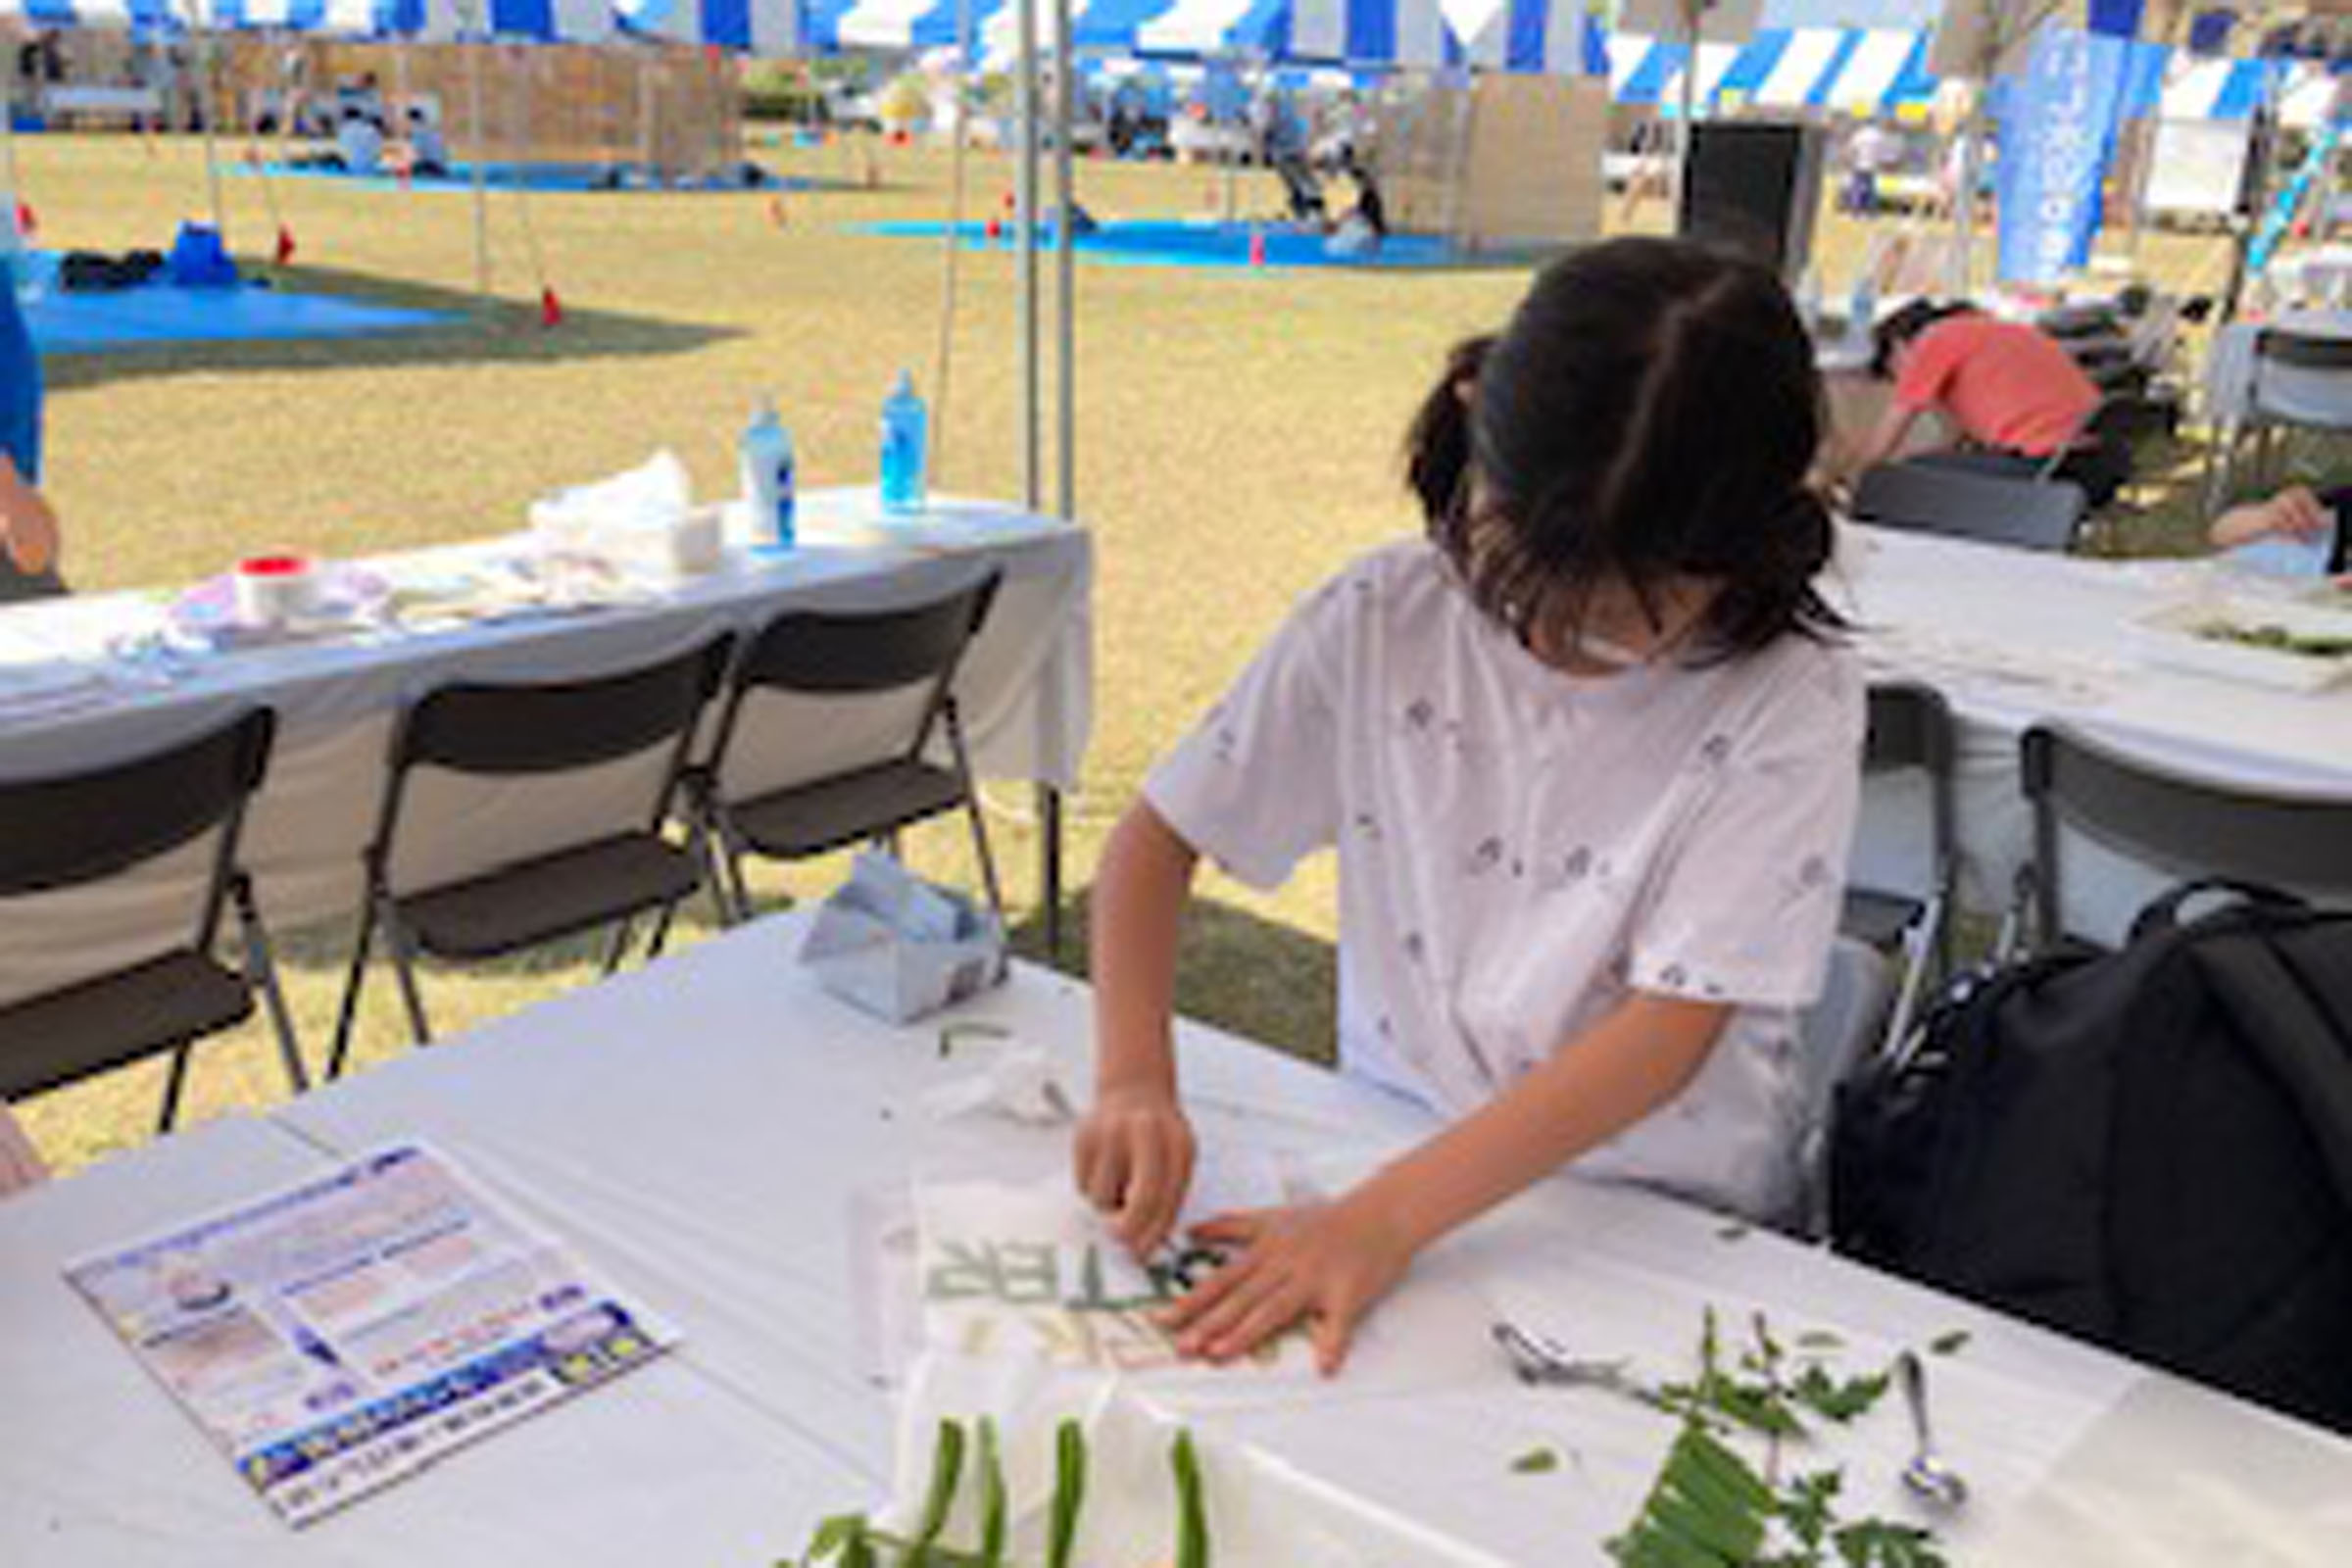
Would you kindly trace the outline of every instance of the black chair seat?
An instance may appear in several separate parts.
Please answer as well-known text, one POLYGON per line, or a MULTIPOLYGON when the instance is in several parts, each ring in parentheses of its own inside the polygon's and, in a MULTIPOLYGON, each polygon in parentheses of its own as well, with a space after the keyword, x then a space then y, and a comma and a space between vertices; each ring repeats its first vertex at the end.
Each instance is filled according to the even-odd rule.
POLYGON ((252 992, 245 980, 192 950, 182 950, 114 973, 0 1007, 0 1099, 28 1096, 183 1045, 245 1021, 253 1011, 252 992))
POLYGON ((1846 935, 1882 951, 1890 951, 1926 907, 1920 900, 1859 888, 1850 888, 1845 892, 1838 929, 1846 935))
POLYGON ((729 811, 741 840, 761 855, 783 858, 798 858, 844 847, 956 808, 965 799, 962 785, 953 772, 911 760, 900 760, 730 805, 729 811))
POLYGON ((491 957, 606 925, 619 918, 684 900, 702 885, 696 858, 649 833, 617 836, 395 900, 399 914, 419 948, 435 956, 460 959, 491 957))

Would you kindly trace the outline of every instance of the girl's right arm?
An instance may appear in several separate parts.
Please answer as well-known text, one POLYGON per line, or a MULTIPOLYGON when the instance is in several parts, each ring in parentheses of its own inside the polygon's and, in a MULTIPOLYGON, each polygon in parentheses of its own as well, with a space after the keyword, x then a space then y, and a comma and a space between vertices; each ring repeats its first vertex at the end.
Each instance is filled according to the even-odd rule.
POLYGON ((43 572, 55 566, 61 535, 54 512, 38 490, 25 482, 6 454, 0 452, 0 553, 5 553, 19 570, 28 574, 43 572))
POLYGON ((1103 852, 1095 887, 1091 950, 1097 1032, 1097 1075, 1093 1108, 1080 1124, 1074 1146, 1075 1177, 1081 1193, 1111 1220, 1116 1236, 1139 1255, 1155 1250, 1172 1233, 1194 1169, 1195 1140, 1179 1102, 1172 1039, 1175 976, 1180 927, 1199 855, 1148 802, 1138 800, 1115 828, 1103 852))

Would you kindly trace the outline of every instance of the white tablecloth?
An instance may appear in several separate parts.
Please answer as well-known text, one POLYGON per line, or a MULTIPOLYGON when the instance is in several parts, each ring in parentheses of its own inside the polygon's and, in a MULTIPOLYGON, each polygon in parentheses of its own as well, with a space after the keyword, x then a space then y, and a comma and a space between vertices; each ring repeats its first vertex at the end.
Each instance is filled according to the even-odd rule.
MULTIPOLYGON (((1948 1535, 1959 1560, 1989 1563, 2216 1562, 2180 1515, 2231 1520, 2238 1560, 2330 1563, 2352 1519, 2352 1447, 2061 1338, 1645 1195, 1550 1182, 1433 1250, 1375 1320, 1348 1374, 1337 1384, 1246 1396, 1182 1381, 1138 1380, 1145 1396, 1216 1435, 1262 1449, 1289 1473, 1373 1518, 1408 1517, 1463 1546, 1457 1561, 1597 1562, 1599 1542, 1630 1519, 1671 1433, 1652 1413, 1606 1395, 1524 1391, 1485 1345, 1486 1318, 1503 1311, 1591 1354, 1631 1355, 1647 1373, 1685 1372, 1704 1307, 1739 1325, 1759 1308, 1785 1331, 1836 1330, 1857 1361, 1956 1329, 1973 1337, 1961 1354, 1933 1363, 1938 1425, 1977 1494, 1948 1535), (1510 1473, 1511 1458, 1540 1443, 1563 1454, 1562 1471, 1539 1481, 1510 1473)), ((337 1152, 427 1135, 684 1329, 679 1358, 815 1448, 836 1452, 879 1494, 889 1460, 889 1420, 856 1304, 857 1212, 917 1172, 1058 1173, 1067 1134, 979 1120, 932 1125, 916 1102, 924 1088, 973 1070, 970 1042, 943 1060, 934 1025, 892 1030, 859 1017, 817 991, 792 961, 797 916, 753 925, 657 966, 564 998, 294 1102, 281 1121, 337 1152)), ((1204 1029, 1186 1028, 1180 1044, 1185 1090, 1212 1161, 1245 1150, 1286 1150, 1332 1173, 1368 1164, 1427 1130, 1420 1113, 1359 1085, 1204 1029)), ((1083 1082, 1092 1027, 1083 987, 1027 967, 958 1016, 994 1020, 1083 1082)), ((1838 1446, 1854 1505, 1897 1514, 1905 1430, 1891 1406, 1838 1446)), ((455 1463, 413 1485, 458 1510, 484 1491, 455 1463)), ((820 1504, 779 1516, 778 1549, 796 1544, 820 1504)))
MULTIPOLYGON (((369 642, 287 647, 213 658, 166 688, 125 686, 102 707, 56 717, 0 721, 0 777, 23 776, 143 751, 209 724, 244 704, 270 703, 281 720, 269 777, 248 820, 243 858, 256 877, 265 915, 280 927, 334 917, 356 907, 362 849, 376 823, 391 717, 403 701, 432 684, 459 678, 559 678, 614 669, 682 650, 727 627, 747 633, 784 608, 858 608, 918 602, 1000 565, 1005 578, 986 628, 966 659, 957 689, 982 775, 1074 786, 1091 727, 1091 542, 1083 530, 1000 508, 943 501, 919 520, 892 525, 892 543, 823 544, 827 536, 865 538, 880 515, 868 492, 831 492, 806 499, 807 546, 780 560, 731 554, 727 570, 684 582, 647 606, 369 642)), ((580 826, 642 811, 657 756, 577 774, 489 785, 425 776, 409 823, 430 822, 436 854, 402 859, 395 876, 411 884, 453 877, 577 837, 580 826)), ((207 866, 202 847, 98 890, 15 904, 0 942, 0 1001, 27 995, 185 940, 207 866)), ((738 782, 775 784, 866 758, 889 739, 891 714, 875 704, 762 698, 747 713, 738 782)), ((108 639, 156 612, 134 595, 48 602, 0 611, 0 676, 59 659, 104 662, 108 639)), ((463 550, 388 560, 387 573, 463 562, 463 550)))
MULTIPOLYGON (((2146 664, 2136 651, 2130 623, 2139 614, 2193 594, 2224 567, 2205 562, 2112 563, 2039 554, 1891 530, 1842 528, 1837 593, 1858 622, 1875 674, 1914 676, 1942 690, 1962 723, 1957 802, 1966 904, 1986 912, 2004 906, 2016 869, 2031 857, 2031 819, 2018 777, 2018 739, 2035 722, 2064 722, 2171 766, 2242 786, 2352 796, 2352 690, 2303 695, 2233 683, 2146 664)), ((1866 868, 1894 861, 1898 847, 1877 831, 1913 820, 1899 790, 1872 795, 1894 809, 1866 810, 1858 862, 1866 868)), ((2119 864, 2102 867, 2107 914, 2128 913, 2159 879, 2130 877, 2119 864)))
MULTIPOLYGON (((2256 339, 2266 325, 2314 336, 2352 337, 2352 313, 2336 310, 2291 311, 2267 323, 2237 321, 2216 330, 2209 346, 2206 368, 2207 420, 2217 425, 2236 425, 2252 413, 2256 339)), ((2323 406, 2332 407, 2337 418, 2352 423, 2352 382, 2339 375, 2322 383, 2307 375, 2298 380, 2316 386, 2323 406)))

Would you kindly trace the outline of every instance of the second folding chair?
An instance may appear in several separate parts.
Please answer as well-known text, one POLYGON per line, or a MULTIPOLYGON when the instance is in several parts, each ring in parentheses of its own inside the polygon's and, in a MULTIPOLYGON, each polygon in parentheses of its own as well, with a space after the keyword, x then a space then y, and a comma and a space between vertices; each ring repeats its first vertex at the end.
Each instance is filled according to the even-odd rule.
POLYGON ((990 910, 1003 921, 1001 894, 953 685, 966 650, 984 625, 1001 576, 993 572, 974 584, 921 605, 871 612, 792 612, 775 618, 745 648, 730 677, 710 762, 695 775, 696 791, 715 844, 735 917, 747 915, 751 902, 740 864, 746 855, 794 861, 870 839, 885 838, 915 822, 961 808, 967 818, 990 910), (747 707, 762 693, 856 701, 861 709, 887 705, 894 694, 910 720, 880 733, 866 755, 851 757, 817 774, 760 788, 730 778, 745 747, 747 707))
POLYGON ((617 967, 640 915, 657 919, 649 953, 658 956, 678 904, 705 886, 708 860, 696 828, 684 847, 669 842, 663 831, 704 710, 719 685, 734 639, 724 634, 682 654, 617 674, 556 683, 458 683, 431 690, 395 722, 386 794, 373 837, 365 853, 366 896, 327 1071, 331 1079, 345 1066, 374 938, 381 932, 416 1043, 431 1039, 414 965, 418 954, 455 961, 491 958, 602 927, 613 929, 605 971, 617 967), (661 764, 638 809, 589 825, 566 845, 431 886, 396 887, 395 852, 430 835, 432 824, 406 822, 404 811, 415 773, 429 768, 480 779, 508 780, 584 770, 659 753, 661 764))

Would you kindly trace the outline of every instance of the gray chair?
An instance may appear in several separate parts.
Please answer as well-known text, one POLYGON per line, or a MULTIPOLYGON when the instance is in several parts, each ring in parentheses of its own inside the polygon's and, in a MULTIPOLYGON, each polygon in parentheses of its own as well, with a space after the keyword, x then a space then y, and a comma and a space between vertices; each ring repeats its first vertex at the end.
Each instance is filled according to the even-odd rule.
POLYGON ((967 817, 990 910, 1003 921, 1002 896, 953 687, 965 651, 985 623, 1002 575, 994 571, 973 585, 917 607, 863 612, 790 612, 776 617, 746 646, 730 673, 710 761, 693 773, 693 788, 718 858, 733 917, 744 918, 752 906, 741 864, 747 855, 795 861, 871 839, 887 839, 917 821, 961 808, 967 817), (730 757, 742 739, 745 705, 763 689, 818 697, 878 698, 894 692, 921 696, 913 725, 890 754, 842 771, 753 794, 730 796, 725 783, 730 757), (945 766, 931 760, 934 735, 945 742, 945 766))
POLYGON ((213 835, 209 877, 190 941, 138 963, 0 1006, 0 1099, 30 1095, 155 1054, 172 1054, 159 1126, 166 1133, 174 1125, 192 1044, 250 1018, 257 991, 265 1002, 288 1080, 298 1094, 309 1084, 250 881, 237 859, 245 807, 266 774, 275 723, 270 710, 256 709, 190 740, 120 763, 0 785, 0 901, 96 885, 213 835), (223 915, 233 908, 241 941, 242 964, 232 969, 215 956, 223 915))
POLYGON ((2071 548, 2087 508, 2082 488, 2066 480, 2022 478, 1915 462, 1877 465, 1860 475, 1849 510, 1855 520, 1887 527, 2060 554, 2071 548))
POLYGON ((2205 502, 2210 514, 2238 486, 2238 451, 2248 434, 2255 438, 2255 484, 2267 490, 2278 483, 2277 435, 2282 430, 2296 428, 2334 432, 2352 430, 2352 337, 2299 332, 2287 327, 2263 327, 2255 336, 2251 381, 2243 422, 2217 437, 2210 445, 2205 502))
POLYGON ((2132 757, 2088 737, 2060 727, 2035 726, 2022 740, 2021 773, 2034 819, 2034 858, 2021 892, 2034 947, 2044 951, 2066 945, 2112 946, 2124 933, 2114 921, 2095 931, 2076 915, 2081 900, 2070 902, 2069 844, 2078 839, 2139 869, 2150 883, 2225 877, 2321 898, 2352 899, 2352 797, 2308 796, 2253 790, 2201 778, 2132 757))
POLYGON ((1827 1232, 1829 1140, 1838 1088, 1871 1057, 1887 1036, 1889 1013, 1897 1002, 1898 987, 1886 955, 1871 945, 1842 934, 1832 942, 1821 998, 1799 1017, 1800 1078, 1803 1120, 1798 1143, 1800 1188, 1788 1229, 1809 1239, 1827 1232))
POLYGON ((1849 881, 1840 919, 1840 932, 1897 960, 1894 1004, 1886 1023, 1890 1042, 1903 1036, 1928 982, 1949 965, 1949 918, 1957 866, 1954 780, 1956 742, 1954 725, 1946 700, 1931 687, 1911 682, 1873 684, 1868 695, 1868 727, 1863 765, 1867 780, 1916 774, 1925 784, 1929 801, 1917 835, 1922 853, 1913 858, 1925 872, 1906 887, 1886 887, 1849 881))
POLYGON ((734 639, 724 633, 685 653, 622 673, 558 683, 456 683, 431 691, 401 713, 392 735, 389 781, 375 831, 365 853, 365 898, 326 1073, 331 1080, 345 1067, 375 935, 381 928, 416 1044, 432 1037, 413 966, 417 953, 459 961, 492 958, 606 926, 612 931, 603 967, 610 974, 626 956, 638 917, 652 912, 656 922, 647 956, 659 956, 677 905, 707 885, 708 856, 696 824, 682 848, 664 834, 701 716, 718 688, 734 639), (393 861, 410 779, 422 766, 479 778, 510 779, 580 770, 657 751, 664 760, 640 815, 609 823, 562 850, 533 855, 453 882, 399 892, 393 886, 393 861))

